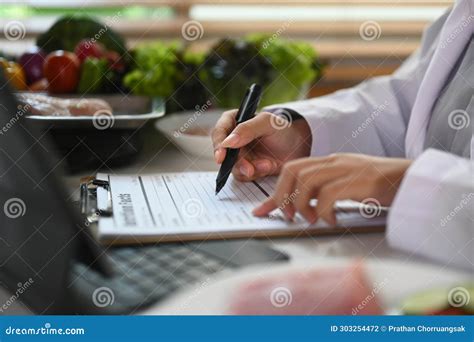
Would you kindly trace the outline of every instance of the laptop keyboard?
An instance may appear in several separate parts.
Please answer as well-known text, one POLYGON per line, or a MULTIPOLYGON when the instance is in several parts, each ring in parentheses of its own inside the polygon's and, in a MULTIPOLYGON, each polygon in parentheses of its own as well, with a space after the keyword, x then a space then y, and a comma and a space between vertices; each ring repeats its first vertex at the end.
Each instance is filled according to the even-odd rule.
POLYGON ((197 285, 201 283, 204 286, 212 274, 237 267, 227 261, 222 260, 184 244, 166 244, 154 246, 146 246, 138 248, 129 247, 112 248, 108 254, 114 275, 108 278, 82 264, 75 265, 70 283, 74 288, 79 289, 83 302, 86 306, 112 312, 131 312, 155 302, 178 289, 192 284, 197 285))

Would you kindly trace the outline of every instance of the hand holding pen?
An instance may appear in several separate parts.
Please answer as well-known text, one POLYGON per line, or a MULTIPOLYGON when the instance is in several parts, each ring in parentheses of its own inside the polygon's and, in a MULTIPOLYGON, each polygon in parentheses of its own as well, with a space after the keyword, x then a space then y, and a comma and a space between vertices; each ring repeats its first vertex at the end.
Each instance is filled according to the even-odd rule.
POLYGON ((240 149, 237 160, 232 170, 234 177, 242 181, 248 181, 270 175, 277 175, 286 161, 309 155, 310 148, 305 142, 311 135, 308 127, 304 120, 285 123, 282 118, 269 112, 261 112, 244 122, 237 125, 237 118, 238 110, 230 110, 222 114, 213 131, 212 138, 215 151, 215 160, 218 164, 222 164, 227 154, 227 148, 240 149))

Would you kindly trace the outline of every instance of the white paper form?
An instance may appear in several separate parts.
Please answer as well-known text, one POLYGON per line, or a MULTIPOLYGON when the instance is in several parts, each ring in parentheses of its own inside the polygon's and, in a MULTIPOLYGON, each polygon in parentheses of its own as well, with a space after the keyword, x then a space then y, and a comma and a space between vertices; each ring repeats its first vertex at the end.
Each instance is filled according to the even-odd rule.
MULTIPOLYGON (((248 182, 239 182, 231 177, 226 185, 216 197, 215 192, 215 172, 189 172, 187 173, 168 173, 148 175, 114 175, 98 174, 97 179, 109 180, 112 200, 113 216, 99 218, 99 234, 106 237, 123 236, 150 236, 200 234, 215 234, 229 232, 237 232, 269 230, 298 230, 310 228, 302 217, 297 216, 293 222, 287 222, 277 210, 268 218, 256 218, 250 212, 273 191, 276 183, 275 177, 260 180, 256 183, 248 182)), ((366 225, 380 225, 381 221, 364 219, 357 213, 340 213, 337 222, 350 220, 354 224, 358 220, 366 225)), ((98 203, 102 203, 105 199, 104 193, 98 193, 98 203)), ((327 227, 323 221, 318 226, 327 227)))

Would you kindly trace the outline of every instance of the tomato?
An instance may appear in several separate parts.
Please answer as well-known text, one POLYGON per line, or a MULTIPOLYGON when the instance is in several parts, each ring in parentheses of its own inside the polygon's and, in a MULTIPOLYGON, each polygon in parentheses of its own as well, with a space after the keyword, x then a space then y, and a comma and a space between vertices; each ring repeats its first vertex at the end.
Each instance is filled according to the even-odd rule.
POLYGON ((75 53, 59 50, 50 53, 46 58, 44 65, 44 75, 48 81, 48 90, 52 93, 73 93, 76 89, 79 80, 80 62, 75 53))

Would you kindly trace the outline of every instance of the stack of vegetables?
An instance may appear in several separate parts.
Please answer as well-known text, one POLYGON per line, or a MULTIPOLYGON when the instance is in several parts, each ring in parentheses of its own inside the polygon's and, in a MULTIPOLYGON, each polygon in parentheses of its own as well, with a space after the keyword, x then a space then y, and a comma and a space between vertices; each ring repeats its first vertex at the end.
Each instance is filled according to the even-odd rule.
POLYGON ((53 94, 87 94, 130 93, 167 99, 167 109, 175 111, 190 109, 211 99, 214 105, 222 107, 238 107, 243 90, 255 81, 265 88, 261 105, 294 100, 302 96, 309 85, 320 77, 323 67, 313 47, 307 43, 290 41, 279 37, 266 35, 252 35, 242 39, 223 39, 206 52, 194 52, 189 46, 177 41, 173 42, 159 41, 140 45, 131 51, 127 51, 124 39, 106 25, 86 17, 72 17, 66 16, 58 21, 46 32, 37 39, 37 48, 24 54, 16 61, 0 59, 0 65, 15 88, 19 90, 46 91, 53 94))
POLYGON ((46 32, 38 38, 36 47, 25 53, 16 61, 0 58, 0 64, 6 77, 14 88, 18 90, 47 91, 52 94, 67 93, 114 93, 123 90, 122 81, 123 76, 127 71, 127 53, 124 40, 107 26, 89 18, 64 17, 58 21, 46 32))
POLYGON ((320 61, 313 47, 306 42, 295 42, 272 36, 256 34, 241 40, 224 40, 216 44, 209 52, 200 73, 201 77, 211 92, 217 96, 221 107, 238 108, 240 99, 234 94, 240 94, 252 82, 259 83, 265 88, 260 105, 264 106, 280 102, 290 101, 306 95, 306 91, 309 85, 321 76, 323 66, 320 61))
POLYGON ((264 35, 253 35, 241 40, 225 39, 219 42, 205 54, 197 54, 176 43, 168 44, 160 42, 139 46, 133 51, 134 61, 131 71, 125 76, 124 84, 138 95, 170 97, 181 107, 176 109, 190 109, 204 100, 211 98, 221 107, 238 107, 242 91, 254 82, 261 84, 265 90, 262 98, 261 105, 294 100, 304 94, 304 89, 321 76, 323 66, 312 46, 306 43, 289 41, 264 35), (189 102, 190 95, 194 97, 193 105, 189 102))

